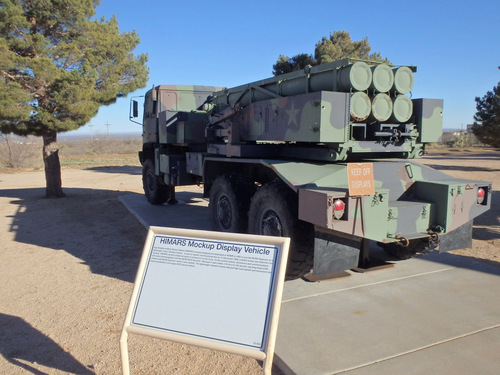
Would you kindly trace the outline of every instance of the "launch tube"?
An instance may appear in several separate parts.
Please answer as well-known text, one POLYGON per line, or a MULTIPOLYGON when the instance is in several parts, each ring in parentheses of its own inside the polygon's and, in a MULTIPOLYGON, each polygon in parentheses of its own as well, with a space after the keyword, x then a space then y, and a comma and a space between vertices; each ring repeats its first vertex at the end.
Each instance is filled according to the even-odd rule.
POLYGON ((370 86, 372 82, 372 71, 366 63, 362 62, 355 62, 355 63, 339 69, 337 74, 338 78, 338 84, 337 91, 342 91, 347 92, 351 90, 358 91, 363 91, 367 90, 370 86))
POLYGON ((367 119, 371 112, 371 102, 369 97, 363 92, 357 92, 352 94, 350 100, 350 113, 353 120, 357 122, 361 122, 367 119))
POLYGON ((412 89, 414 84, 414 76, 412 70, 406 66, 402 66, 397 68, 393 69, 394 75, 394 81, 393 90, 400 94, 405 94, 410 93, 412 89))
POLYGON ((407 96, 403 95, 397 95, 394 100, 393 105, 393 112, 392 119, 397 122, 403 123, 409 120, 413 113, 413 103, 411 99, 407 96))
POLYGON ((220 91, 214 93, 212 100, 213 104, 224 104, 232 106, 238 103, 242 108, 253 102, 270 99, 277 97, 283 97, 303 94, 311 92, 324 91, 338 91, 343 92, 364 91, 368 89, 372 83, 372 72, 369 66, 365 62, 359 61, 351 62, 350 58, 312 67, 307 67, 302 70, 285 74, 244 85, 220 91))
POLYGON ((412 90, 414 82, 413 68, 406 66, 395 67, 381 63, 374 63, 370 65, 363 61, 348 59, 344 59, 320 65, 307 67, 301 70, 288 73, 213 93, 212 104, 245 107, 252 103, 277 98, 301 95, 314 92, 326 91, 350 93, 350 112, 351 120, 355 122, 385 122, 389 120, 394 122, 403 123, 409 120, 413 113, 412 101, 409 97, 403 96, 412 90))
POLYGON ((372 112, 371 119, 376 121, 383 122, 387 121, 392 115, 393 111, 393 104, 391 98, 387 94, 383 93, 378 93, 380 94, 375 95, 372 101, 372 112))
POLYGON ((385 93, 391 90, 394 84, 394 73, 392 69, 388 65, 384 64, 373 66, 371 68, 373 77, 372 82, 370 88, 380 93, 385 93))

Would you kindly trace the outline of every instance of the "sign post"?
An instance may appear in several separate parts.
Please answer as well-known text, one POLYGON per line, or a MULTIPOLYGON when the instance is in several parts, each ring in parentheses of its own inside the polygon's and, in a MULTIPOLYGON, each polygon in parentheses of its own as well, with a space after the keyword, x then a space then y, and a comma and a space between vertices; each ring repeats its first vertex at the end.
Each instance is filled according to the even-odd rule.
POLYGON ((148 233, 120 340, 123 374, 130 374, 127 341, 129 332, 251 357, 263 361, 263 374, 271 374, 271 370, 290 239, 286 238, 156 227, 151 227, 148 233))

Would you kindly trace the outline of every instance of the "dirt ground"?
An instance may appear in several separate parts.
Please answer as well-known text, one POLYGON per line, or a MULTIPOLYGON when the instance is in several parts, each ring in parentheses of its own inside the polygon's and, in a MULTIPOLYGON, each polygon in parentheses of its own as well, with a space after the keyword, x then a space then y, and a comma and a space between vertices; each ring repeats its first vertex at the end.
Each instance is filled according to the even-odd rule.
MULTIPOLYGON (((121 374, 119 339, 146 233, 146 229, 134 218, 118 200, 119 195, 135 193, 142 194, 140 165, 63 170, 63 185, 67 197, 62 199, 44 199, 44 171, 28 171, 13 173, 0 173, 0 267, 0 374, 121 374)), ((128 341, 132 374, 235 374, 256 375, 262 373, 261 363, 256 360, 131 334, 128 341)), ((500 266, 500 151, 462 152, 434 151, 420 161, 455 177, 491 181, 494 185, 492 210, 475 220, 473 248, 453 252, 459 256, 471 257, 500 266)), ((272 375, 279 375, 280 371, 275 369, 272 375)))

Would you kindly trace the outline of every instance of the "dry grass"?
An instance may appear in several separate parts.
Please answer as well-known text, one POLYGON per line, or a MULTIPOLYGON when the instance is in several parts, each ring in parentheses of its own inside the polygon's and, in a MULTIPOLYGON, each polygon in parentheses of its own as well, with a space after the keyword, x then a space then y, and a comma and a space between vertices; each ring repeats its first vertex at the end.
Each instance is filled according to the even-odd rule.
MULTIPOLYGON (((80 168, 100 166, 131 165, 139 165, 137 153, 142 147, 142 138, 140 134, 134 135, 114 135, 96 136, 92 138, 86 137, 60 137, 59 144, 59 151, 61 166, 65 167, 80 168)), ((42 150, 41 138, 29 137, 6 136, 2 135, 0 142, 0 170, 5 172, 23 170, 36 170, 43 169, 42 150)))
POLYGON ((75 140, 70 140, 70 139, 59 142, 61 158, 77 156, 119 155, 126 154, 136 154, 142 147, 142 139, 140 135, 120 136, 115 136, 109 135, 90 138, 75 138, 75 140))
POLYGON ((115 166, 136 165, 140 165, 137 153, 133 154, 126 154, 104 155, 87 155, 63 157, 60 159, 62 167, 83 168, 87 167, 104 166, 115 166))
POLYGON ((0 164, 6 168, 15 169, 21 168, 31 163, 42 155, 42 143, 40 139, 36 137, 20 137, 7 134, 0 134, 0 164))
MULTIPOLYGON (((64 137, 62 134, 59 138, 59 151, 61 166, 81 168, 100 166, 133 165, 139 165, 137 153, 142 147, 142 138, 140 134, 131 135, 104 135, 64 137)), ((8 135, 0 135, 0 171, 5 172, 23 170, 36 170, 43 169, 42 150, 42 142, 40 138, 34 137, 20 137, 8 135)), ((428 151, 448 149, 453 150, 462 150, 466 148, 477 149, 477 147, 459 147, 445 143, 427 145, 428 151)))

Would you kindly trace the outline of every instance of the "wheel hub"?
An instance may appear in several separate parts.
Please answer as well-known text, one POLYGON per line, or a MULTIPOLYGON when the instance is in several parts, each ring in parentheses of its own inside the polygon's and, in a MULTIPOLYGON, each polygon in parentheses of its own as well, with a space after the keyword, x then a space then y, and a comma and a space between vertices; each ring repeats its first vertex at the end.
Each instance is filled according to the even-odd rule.
POLYGON ((217 218, 218 222, 223 229, 228 230, 231 226, 232 219, 231 216, 231 204, 227 196, 222 196, 218 199, 217 206, 217 218))
POLYGON ((283 229, 281 221, 279 217, 276 212, 272 210, 268 210, 262 215, 261 226, 261 235, 278 236, 283 236, 283 229))

